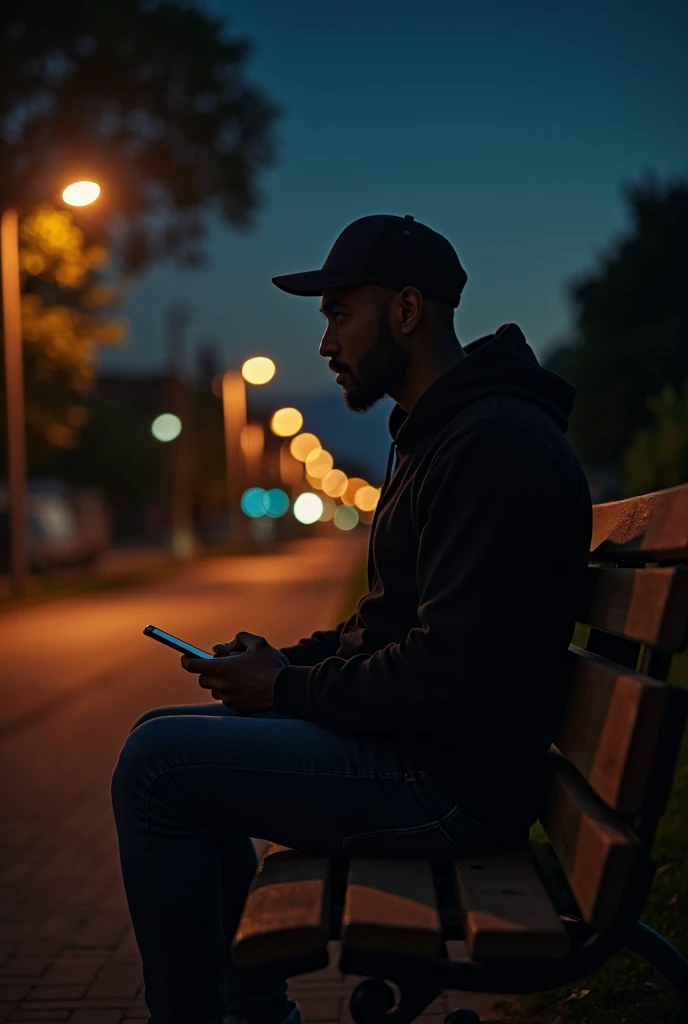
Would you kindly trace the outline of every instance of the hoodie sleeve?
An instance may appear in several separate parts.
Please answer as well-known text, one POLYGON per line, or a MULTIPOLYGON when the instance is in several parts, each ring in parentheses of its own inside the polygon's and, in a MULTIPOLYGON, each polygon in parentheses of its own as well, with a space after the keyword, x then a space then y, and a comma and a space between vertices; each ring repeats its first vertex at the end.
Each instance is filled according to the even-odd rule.
POLYGON ((280 648, 281 652, 287 657, 291 665, 304 666, 314 666, 328 658, 335 655, 340 646, 340 639, 341 631, 345 623, 340 623, 334 630, 317 631, 307 638, 300 639, 296 644, 286 647, 280 648))
POLYGON ((555 541, 566 524, 572 502, 571 486, 556 453, 526 429, 498 420, 481 421, 440 449, 420 488, 416 508, 419 539, 417 563, 418 623, 405 638, 370 655, 362 654, 346 660, 332 655, 313 668, 285 667, 276 679, 275 706, 285 714, 312 720, 333 731, 352 734, 434 734, 469 727, 472 714, 513 691, 513 643, 522 647, 532 625, 551 600, 551 566, 555 541))

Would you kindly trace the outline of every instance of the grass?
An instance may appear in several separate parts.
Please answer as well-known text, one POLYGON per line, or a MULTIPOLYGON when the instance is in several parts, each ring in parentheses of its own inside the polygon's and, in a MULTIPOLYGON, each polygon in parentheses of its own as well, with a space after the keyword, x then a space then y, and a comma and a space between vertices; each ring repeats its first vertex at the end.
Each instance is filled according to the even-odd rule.
MULTIPOLYGON (((635 954, 620 952, 600 970, 572 985, 557 990, 520 997, 514 1001, 499 1000, 496 1005, 508 1012, 508 1020, 514 1024, 686 1024, 686 1016, 670 986, 656 970, 635 954)), ((673 943, 681 954, 688 957, 688 729, 684 737, 667 809, 659 825, 653 850, 658 868, 641 920, 673 943)), ((351 580, 342 608, 342 618, 348 617, 367 588, 365 565, 361 565, 351 580)), ((673 658, 669 682, 688 687, 688 651, 673 658)), ((574 638, 579 644, 585 640, 581 635, 574 638)))
POLYGON ((55 570, 52 575, 30 577, 28 591, 23 597, 17 598, 10 595, 0 597, 0 614, 53 600, 66 598, 104 591, 112 591, 139 586, 191 569, 200 562, 219 557, 238 557, 247 555, 256 556, 273 552, 278 546, 277 542, 272 544, 233 546, 216 546, 200 550, 194 558, 187 562, 175 562, 170 555, 169 561, 125 570, 112 569, 107 575, 99 576, 86 570, 79 571, 69 568, 63 571, 55 570))

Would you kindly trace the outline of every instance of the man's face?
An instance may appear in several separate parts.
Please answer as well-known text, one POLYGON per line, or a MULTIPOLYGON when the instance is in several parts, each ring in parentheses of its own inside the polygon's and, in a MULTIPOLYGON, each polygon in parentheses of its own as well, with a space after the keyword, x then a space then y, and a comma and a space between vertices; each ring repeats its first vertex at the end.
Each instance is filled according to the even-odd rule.
POLYGON ((387 291, 376 286, 362 285, 349 288, 332 289, 323 294, 321 310, 327 318, 328 324, 320 344, 320 354, 329 360, 330 369, 338 373, 337 381, 342 387, 345 402, 351 410, 359 412, 367 411, 386 395, 391 393, 409 365, 411 355, 397 342, 390 325, 388 308, 390 297, 387 291))

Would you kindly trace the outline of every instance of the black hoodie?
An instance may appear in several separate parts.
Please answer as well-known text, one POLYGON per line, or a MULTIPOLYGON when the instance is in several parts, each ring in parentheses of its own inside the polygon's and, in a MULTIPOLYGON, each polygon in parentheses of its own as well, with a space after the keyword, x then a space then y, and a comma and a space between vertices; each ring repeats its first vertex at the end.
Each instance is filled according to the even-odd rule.
POLYGON ((554 736, 564 688, 564 663, 574 624, 575 599, 588 559, 591 530, 591 501, 584 472, 565 435, 576 389, 540 365, 517 325, 509 324, 466 347, 467 356, 424 391, 409 416, 397 405, 390 416, 392 451, 370 538, 368 569, 369 590, 348 622, 284 649, 290 663, 277 677, 274 706, 283 714, 311 720, 332 731, 375 738, 406 750, 449 797, 501 837, 522 837, 536 816, 546 774, 546 755, 554 736))

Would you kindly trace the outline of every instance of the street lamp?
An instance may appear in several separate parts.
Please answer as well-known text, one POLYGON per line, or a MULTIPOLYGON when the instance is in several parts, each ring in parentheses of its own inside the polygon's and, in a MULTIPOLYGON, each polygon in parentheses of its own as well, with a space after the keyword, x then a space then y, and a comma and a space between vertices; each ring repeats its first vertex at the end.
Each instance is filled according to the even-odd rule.
POLYGON ((94 182, 85 180, 76 182, 66 187, 62 193, 62 198, 64 202, 71 206, 78 207, 89 205, 99 197, 101 190, 99 185, 94 182))
POLYGON ((240 502, 246 480, 246 460, 242 445, 242 433, 246 444, 246 433, 247 419, 246 382, 256 385, 268 383, 273 377, 276 369, 273 360, 259 356, 246 360, 240 370, 229 370, 222 377, 222 391, 227 487, 230 535, 242 536, 245 521, 240 508, 240 502))
MULTIPOLYGON (((21 315, 21 299, 19 265, 18 212, 13 208, 6 208, 0 218, 0 257, 2 268, 2 293, 7 409, 8 480, 9 496, 11 588, 16 597, 25 593, 28 562, 26 531, 26 450, 21 315)), ((79 206, 88 205, 98 197, 101 188, 95 183, 82 181, 68 186, 62 193, 63 200, 71 205, 79 206)))

